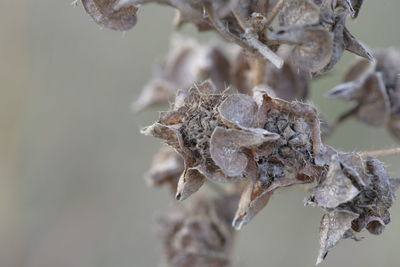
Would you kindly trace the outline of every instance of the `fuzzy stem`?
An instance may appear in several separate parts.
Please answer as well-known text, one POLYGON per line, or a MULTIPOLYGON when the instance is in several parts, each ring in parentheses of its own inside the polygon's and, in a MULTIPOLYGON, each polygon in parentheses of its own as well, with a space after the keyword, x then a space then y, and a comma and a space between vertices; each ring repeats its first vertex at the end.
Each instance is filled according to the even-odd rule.
POLYGON ((387 149, 381 150, 369 151, 361 152, 359 153, 361 157, 376 157, 387 156, 396 155, 400 154, 400 148, 395 148, 391 149, 387 149))

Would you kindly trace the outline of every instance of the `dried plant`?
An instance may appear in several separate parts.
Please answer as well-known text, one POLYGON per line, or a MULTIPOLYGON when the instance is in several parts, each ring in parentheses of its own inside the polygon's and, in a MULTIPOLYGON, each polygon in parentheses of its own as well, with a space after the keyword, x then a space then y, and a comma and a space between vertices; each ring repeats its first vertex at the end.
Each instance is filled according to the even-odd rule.
POLYGON ((347 72, 344 78, 345 83, 339 85, 331 90, 327 96, 330 98, 347 100, 355 103, 354 107, 350 110, 346 112, 338 119, 337 123, 341 123, 348 118, 353 116, 366 123, 373 126, 386 126, 389 130, 396 138, 400 139, 400 52, 393 48, 388 49, 378 50, 374 53, 375 58, 374 62, 362 60, 357 60, 350 68, 347 72))
POLYGON ((321 208, 324 212, 320 228, 320 246, 317 264, 323 261, 330 249, 343 239, 350 238, 360 240, 359 233, 365 229, 376 235, 381 234, 390 220, 389 210, 395 199, 395 192, 400 184, 399 180, 390 177, 383 163, 372 156, 399 153, 400 149, 371 152, 341 152, 323 143, 330 130, 315 107, 307 102, 310 84, 315 77, 329 72, 340 59, 345 50, 360 56, 345 75, 344 83, 331 90, 327 96, 354 102, 354 107, 339 118, 334 126, 352 116, 373 126, 385 126, 400 139, 400 53, 394 49, 385 49, 372 52, 352 35, 346 26, 347 18, 357 18, 364 0, 106 0, 82 0, 85 9, 99 25, 116 30, 128 30, 136 24, 136 14, 141 5, 153 2, 174 7, 178 12, 175 22, 177 28, 187 23, 195 24, 200 32, 212 30, 236 46, 224 47, 218 44, 199 45, 196 41, 176 35, 172 38, 170 50, 165 60, 156 67, 152 80, 145 86, 134 106, 137 111, 153 105, 173 102, 169 110, 162 112, 155 123, 141 130, 143 134, 162 139, 166 145, 155 156, 146 180, 153 186, 168 185, 176 199, 182 201, 196 194, 187 206, 175 205, 171 212, 159 220, 161 237, 164 251, 164 265, 169 266, 231 266, 233 262, 232 253, 234 234, 233 228, 240 229, 266 206, 275 190, 299 184, 310 184, 311 190, 303 204, 321 208), (215 197, 200 188, 205 184, 212 186, 219 194, 215 197))

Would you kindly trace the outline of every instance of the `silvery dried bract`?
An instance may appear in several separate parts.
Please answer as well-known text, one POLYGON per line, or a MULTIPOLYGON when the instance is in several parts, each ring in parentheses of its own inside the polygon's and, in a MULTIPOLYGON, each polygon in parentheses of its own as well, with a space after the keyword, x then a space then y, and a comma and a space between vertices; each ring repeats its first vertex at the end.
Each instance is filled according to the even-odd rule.
POLYGON ((176 192, 176 187, 180 176, 183 171, 184 167, 182 158, 170 147, 164 146, 156 153, 153 160, 152 165, 149 171, 146 175, 146 179, 148 183, 152 186, 159 186, 168 185, 173 193, 174 195, 176 192))
POLYGON ((137 6, 133 2, 129 0, 81 0, 84 7, 86 11, 92 18, 96 23, 103 27, 108 28, 114 30, 125 31, 131 28, 136 25, 137 19, 136 14, 138 10, 137 6))
POLYGON ((292 46, 288 54, 289 60, 304 71, 308 71, 316 75, 322 74, 332 69, 334 65, 338 62, 345 49, 372 61, 372 57, 368 49, 355 38, 348 30, 345 25, 346 19, 349 15, 356 16, 361 5, 348 0, 293 0, 286 1, 280 14, 279 21, 281 27, 269 37, 274 41, 292 46))
POLYGON ((385 227, 390 221, 390 215, 388 210, 392 205, 395 198, 395 185, 398 181, 390 178, 383 164, 375 158, 362 159, 357 153, 338 153, 332 155, 327 175, 319 181, 318 185, 312 189, 311 196, 306 200, 306 204, 320 207, 327 212, 322 218, 320 230, 320 249, 317 264, 323 261, 329 250, 333 247, 341 240, 347 238, 359 239, 355 234, 366 228, 370 233, 378 235, 382 233, 385 227))
POLYGON ((202 267, 206 266, 215 267, 225 267, 232 266, 232 248, 234 241, 235 233, 231 225, 232 216, 238 200, 236 196, 227 195, 216 199, 208 197, 198 197, 193 199, 189 206, 177 206, 165 216, 159 219, 159 233, 162 240, 164 255, 163 266, 174 267, 202 267))
POLYGON ((400 79, 399 75, 400 71, 400 52, 392 47, 391 49, 377 50, 374 54, 377 62, 370 62, 363 59, 357 60, 350 68, 345 76, 344 83, 337 86, 330 91, 327 96, 330 98, 341 99, 354 102, 354 107, 339 118, 339 122, 353 115, 358 119, 372 126, 387 126, 390 131, 395 137, 400 138, 400 79))

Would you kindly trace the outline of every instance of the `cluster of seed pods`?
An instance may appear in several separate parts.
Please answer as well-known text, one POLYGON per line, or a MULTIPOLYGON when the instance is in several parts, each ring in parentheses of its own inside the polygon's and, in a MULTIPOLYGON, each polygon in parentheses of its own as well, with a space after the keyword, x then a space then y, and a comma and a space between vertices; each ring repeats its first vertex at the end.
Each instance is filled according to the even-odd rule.
MULTIPOLYGON (((329 249, 345 238, 359 239, 356 234, 364 229, 379 235, 390 221, 390 215, 388 211, 394 200, 398 180, 390 178, 383 164, 375 158, 364 158, 356 153, 345 153, 339 152, 321 142, 319 117, 314 107, 308 104, 294 101, 290 102, 270 96, 267 89, 255 88, 253 96, 227 91, 220 91, 209 80, 184 91, 178 91, 175 102, 171 110, 161 113, 158 121, 142 130, 143 134, 162 139, 182 157, 184 163, 178 167, 182 172, 179 178, 174 177, 170 182, 177 185, 176 200, 184 200, 199 190, 206 181, 217 183, 237 183, 239 187, 243 187, 240 200, 232 222, 233 227, 239 229, 253 218, 268 202, 273 192, 279 188, 300 184, 315 184, 310 195, 304 204, 321 207, 326 212, 321 223, 319 263, 326 255, 329 249)), ((154 169, 163 162, 157 161, 154 169)))
POLYGON ((164 263, 168 266, 232 266, 233 228, 240 229, 266 206, 271 196, 277 189, 300 184, 310 184, 311 190, 303 204, 318 207, 324 210, 320 228, 320 246, 317 264, 325 258, 329 250, 345 237, 360 240, 358 233, 365 229, 375 235, 381 234, 390 220, 389 211, 400 183, 389 176, 382 162, 361 153, 346 153, 338 151, 322 142, 332 128, 328 127, 315 107, 307 103, 311 79, 331 71, 346 50, 360 57, 345 75, 344 83, 331 90, 327 97, 352 101, 355 106, 339 118, 334 126, 352 116, 373 126, 386 126, 396 138, 400 138, 400 53, 394 49, 372 51, 360 42, 347 28, 345 20, 359 16, 364 0, 81 0, 86 12, 102 27, 124 31, 133 27, 137 22, 137 13, 142 4, 156 3, 173 7, 178 11, 174 25, 178 28, 187 23, 194 24, 199 31, 214 31, 234 45, 223 47, 215 43, 202 45, 192 40, 175 35, 172 39, 170 52, 164 61, 155 68, 153 78, 143 89, 138 99, 132 106, 139 111, 154 105, 173 102, 170 110, 161 113, 157 122, 141 130, 143 134, 162 139, 166 145, 155 155, 152 166, 146 177, 151 186, 168 185, 177 200, 193 199, 187 207, 177 206, 159 221, 164 251, 164 263), (210 196, 199 189, 205 184, 217 184, 219 196, 210 196))

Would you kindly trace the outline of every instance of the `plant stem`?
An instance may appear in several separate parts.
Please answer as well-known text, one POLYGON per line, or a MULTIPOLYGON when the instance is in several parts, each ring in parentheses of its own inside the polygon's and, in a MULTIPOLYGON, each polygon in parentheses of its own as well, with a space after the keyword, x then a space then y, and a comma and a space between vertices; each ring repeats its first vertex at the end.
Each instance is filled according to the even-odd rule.
POLYGON ((359 153, 361 157, 374 157, 387 156, 396 155, 400 154, 400 148, 394 148, 392 149, 379 150, 371 151, 367 151, 359 153))

